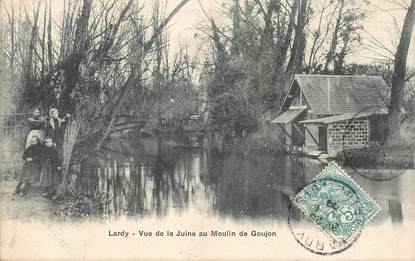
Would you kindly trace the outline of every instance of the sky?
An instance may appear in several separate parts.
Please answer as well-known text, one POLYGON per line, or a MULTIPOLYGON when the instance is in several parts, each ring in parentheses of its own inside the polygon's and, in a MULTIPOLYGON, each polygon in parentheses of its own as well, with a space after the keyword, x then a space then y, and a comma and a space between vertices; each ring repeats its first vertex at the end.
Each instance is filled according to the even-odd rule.
MULTIPOLYGON (((176 16, 171 22, 168 28, 169 39, 173 50, 178 47, 181 43, 187 42, 191 53, 196 53, 204 46, 206 47, 207 42, 202 36, 200 29, 207 20, 207 16, 213 16, 216 20, 218 24, 225 24, 228 22, 223 14, 224 10, 223 3, 229 4, 231 0, 191 0, 176 16)), ((396 49, 397 30, 394 25, 394 19, 401 29, 406 11, 399 5, 404 4, 408 5, 410 0, 371 0, 368 17, 364 22, 363 42, 363 46, 373 46, 373 38, 377 39, 383 45, 394 53, 396 49)), ((346 62, 351 63, 370 63, 382 57, 376 53, 370 52, 364 48, 359 48, 347 56, 346 62)), ((413 33, 408 60, 408 65, 415 68, 415 33, 413 33)), ((62 11, 62 6, 63 0, 51 0, 53 5, 54 17, 58 21, 62 11)), ((160 0, 167 3, 167 13, 173 9, 181 0, 160 0)), ((20 0, 0 0, 5 2, 7 7, 12 3, 17 6, 20 0)), ((147 2, 147 6, 151 6, 152 0, 139 0, 139 2, 147 2)), ((30 9, 31 0, 23 0, 30 9)), ((377 52, 382 53, 388 53, 377 47, 377 52)), ((309 0, 312 1, 322 1, 320 0, 309 0)))
MULTIPOLYGON (((383 44, 383 45, 394 53, 397 45, 397 31, 394 24, 395 18, 400 30, 405 17, 406 11, 398 4, 403 3, 409 5, 409 0, 371 0, 369 7, 369 11, 367 19, 363 22, 364 31, 362 34, 363 46, 368 45, 373 46, 373 37, 383 44)), ((221 0, 191 0, 178 16, 174 19, 169 29, 172 40, 182 40, 186 39, 189 42, 193 42, 194 47, 198 47, 200 43, 193 38, 194 34, 199 33, 198 28, 202 23, 206 21, 206 16, 203 11, 204 9, 208 15, 214 17, 226 24, 223 14, 224 10, 221 3, 231 1, 221 0)), ((375 53, 369 51, 364 48, 359 48, 347 56, 346 61, 349 63, 371 63, 383 57, 375 53)), ((412 36, 408 61, 408 66, 415 67, 415 31, 412 36)), ((168 0, 170 8, 179 2, 179 0, 168 0)), ((379 52, 384 53, 386 52, 378 48, 379 52)), ((313 1, 320 1, 318 0, 310 0, 313 1)))

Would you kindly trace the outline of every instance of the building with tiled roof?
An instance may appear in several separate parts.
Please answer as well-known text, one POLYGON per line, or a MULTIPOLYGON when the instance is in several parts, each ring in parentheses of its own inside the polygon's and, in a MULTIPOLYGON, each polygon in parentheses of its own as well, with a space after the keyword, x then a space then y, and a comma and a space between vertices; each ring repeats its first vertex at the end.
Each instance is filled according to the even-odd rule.
POLYGON ((387 107, 387 98, 388 87, 381 77, 375 76, 349 76, 327 75, 295 75, 285 97, 277 118, 270 123, 280 124, 286 135, 286 142, 287 150, 292 151, 299 150, 309 153, 322 152, 334 157, 341 149, 363 147, 373 144, 383 143, 385 138, 387 107))

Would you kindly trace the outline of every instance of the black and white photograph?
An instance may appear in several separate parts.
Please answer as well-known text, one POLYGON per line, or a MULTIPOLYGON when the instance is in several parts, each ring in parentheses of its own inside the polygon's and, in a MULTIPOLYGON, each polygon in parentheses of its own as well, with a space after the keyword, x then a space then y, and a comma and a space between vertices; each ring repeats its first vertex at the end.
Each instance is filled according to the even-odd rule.
POLYGON ((0 260, 415 260, 415 0, 0 0, 0 260))

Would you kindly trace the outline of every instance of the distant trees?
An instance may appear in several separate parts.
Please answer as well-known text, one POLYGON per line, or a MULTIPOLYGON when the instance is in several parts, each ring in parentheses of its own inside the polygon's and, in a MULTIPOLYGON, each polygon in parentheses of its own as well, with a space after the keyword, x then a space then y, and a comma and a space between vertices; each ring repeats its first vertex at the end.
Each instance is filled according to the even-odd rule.
POLYGON ((361 64, 353 63, 347 64, 345 65, 343 70, 345 75, 358 75, 377 76, 381 76, 388 86, 392 86, 393 68, 393 63, 391 62, 383 62, 383 63, 361 64))
POLYGON ((205 77, 205 84, 210 91, 210 100, 213 122, 222 128, 224 124, 229 131, 235 135, 240 136, 244 130, 249 132, 262 128, 265 121, 270 120, 279 108, 281 99, 289 84, 294 73, 325 73, 329 64, 333 63, 335 74, 344 74, 345 59, 352 49, 360 44, 360 35, 365 14, 366 1, 327 0, 323 1, 293 0, 252 0, 240 1, 234 0, 227 8, 226 14, 231 22, 225 26, 221 26, 210 16, 207 32, 212 44, 210 55, 205 67, 205 73, 211 77, 205 77))
POLYGON ((360 36, 359 32, 363 27, 359 24, 365 17, 365 13, 362 8, 364 4, 367 4, 367 1, 351 1, 339 0, 335 9, 336 12, 334 29, 332 33, 330 48, 326 56, 325 70, 327 71, 329 63, 333 63, 334 67, 334 74, 341 74, 343 71, 343 66, 345 58, 351 48, 351 45, 355 42, 360 43, 360 36))
POLYGON ((363 28, 362 23, 366 17, 366 9, 368 5, 368 1, 354 1, 337 0, 333 1, 325 0, 321 2, 317 1, 311 6, 311 17, 312 23, 310 23, 308 28, 310 41, 306 59, 306 71, 310 73, 326 73, 343 74, 343 72, 346 57, 352 49, 360 45, 361 41, 361 33, 363 28), (330 72, 329 66, 332 66, 332 72, 330 72))
POLYGON ((231 22, 229 26, 220 26, 213 18, 209 18, 207 34, 213 46, 204 68, 204 85, 207 86, 213 124, 236 136, 241 136, 244 131, 251 132, 260 128, 264 121, 264 117, 269 117, 270 113, 274 112, 280 107, 278 103, 290 80, 293 73, 302 71, 305 45, 306 45, 305 29, 308 19, 308 0, 282 1, 278 0, 256 1, 240 1, 234 0, 228 7, 227 14, 231 22))

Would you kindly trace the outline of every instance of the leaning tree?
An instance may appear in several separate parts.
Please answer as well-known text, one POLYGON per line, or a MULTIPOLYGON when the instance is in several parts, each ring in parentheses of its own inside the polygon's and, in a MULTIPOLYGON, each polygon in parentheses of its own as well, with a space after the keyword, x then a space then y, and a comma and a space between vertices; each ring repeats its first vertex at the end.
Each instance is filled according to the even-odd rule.
POLYGON ((390 104, 388 118, 388 143, 393 144, 399 142, 400 138, 401 116, 401 110, 404 104, 404 88, 407 64, 407 60, 415 19, 415 0, 411 0, 411 3, 407 10, 400 36, 400 40, 395 54, 394 65, 394 73, 392 79, 392 84, 390 100, 390 104))

